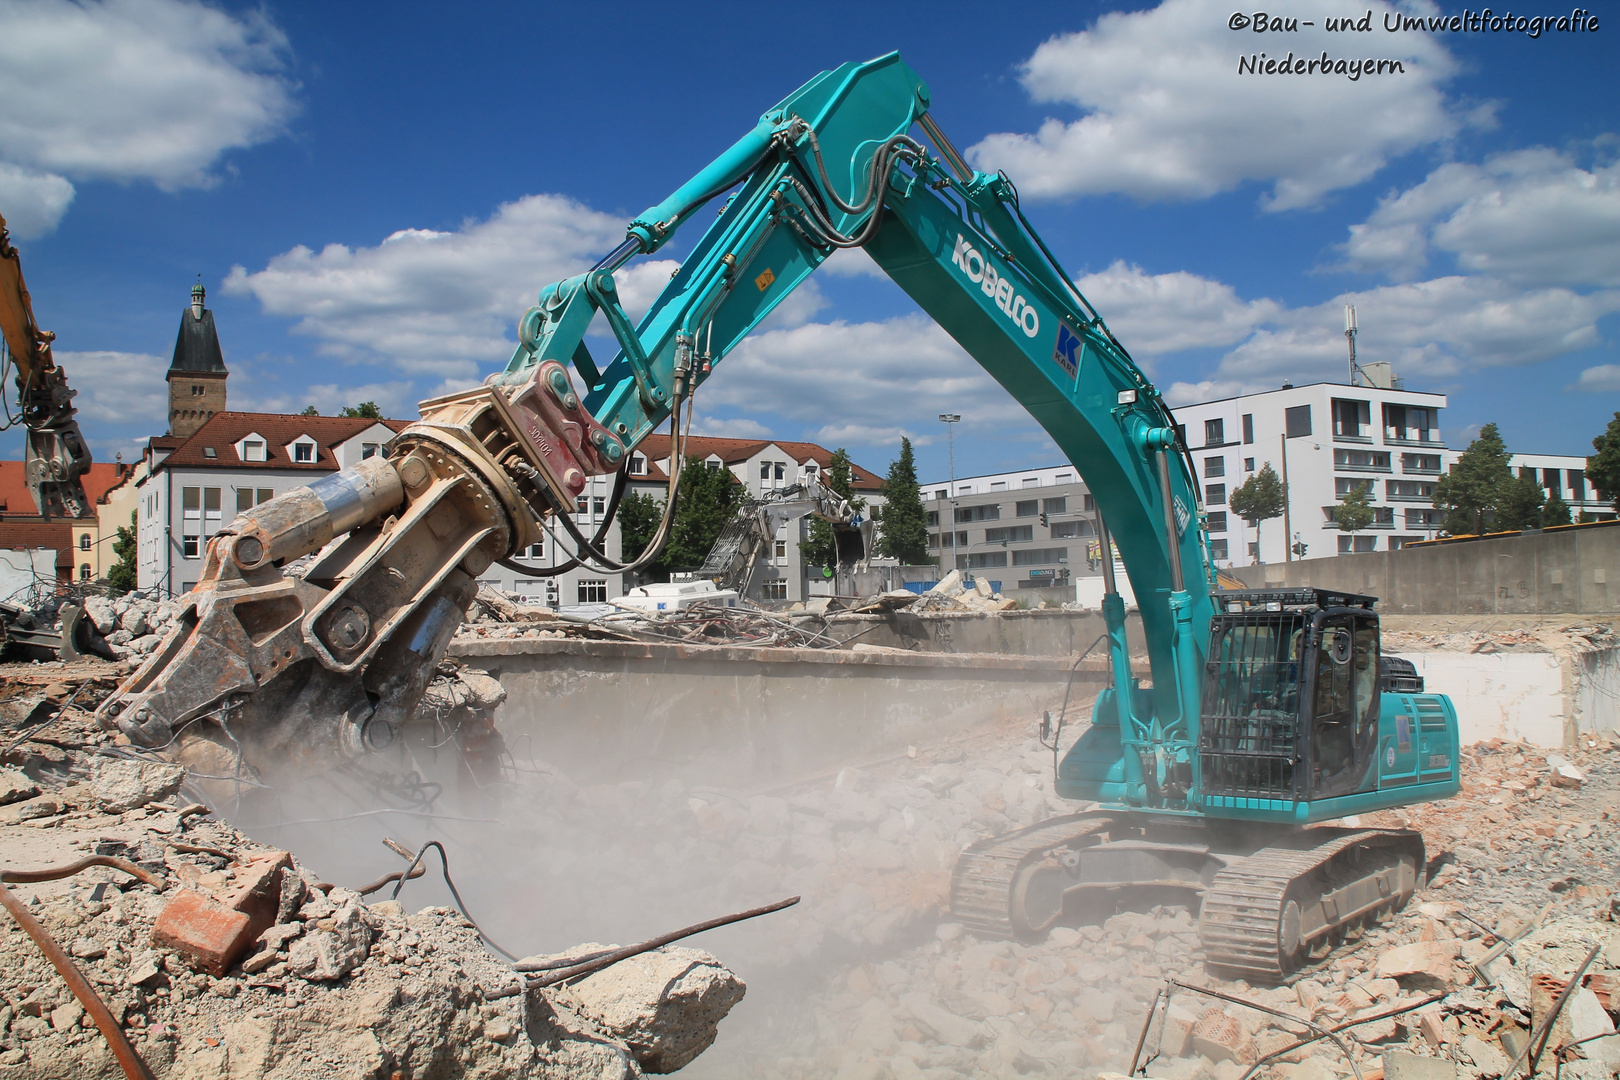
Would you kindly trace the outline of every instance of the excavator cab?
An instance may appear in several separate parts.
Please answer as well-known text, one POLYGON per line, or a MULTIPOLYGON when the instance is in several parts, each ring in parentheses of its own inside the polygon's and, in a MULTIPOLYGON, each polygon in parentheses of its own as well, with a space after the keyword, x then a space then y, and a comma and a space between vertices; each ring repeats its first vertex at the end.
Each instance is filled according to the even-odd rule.
POLYGON ((1200 731, 1202 786, 1207 795, 1298 803, 1349 795, 1374 784, 1379 712, 1379 627, 1373 598, 1316 589, 1235 590, 1219 593, 1221 611, 1212 621, 1200 731))

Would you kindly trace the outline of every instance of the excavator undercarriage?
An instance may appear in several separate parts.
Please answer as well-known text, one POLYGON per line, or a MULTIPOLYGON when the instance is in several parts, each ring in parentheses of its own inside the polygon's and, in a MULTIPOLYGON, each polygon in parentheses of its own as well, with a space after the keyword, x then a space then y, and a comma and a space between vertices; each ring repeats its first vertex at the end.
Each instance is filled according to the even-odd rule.
POLYGON ((1217 822, 1172 823, 1141 816, 1097 811, 1058 818, 971 845, 961 856, 952 877, 951 916, 981 935, 1022 938, 1037 936, 1067 916, 1084 918, 1088 900, 1101 899, 1111 911, 1113 897, 1124 890, 1197 906, 1205 964, 1250 979, 1280 978, 1347 935, 1402 908, 1420 885, 1425 864, 1422 834, 1407 830, 1372 830, 1326 827, 1296 830, 1285 827, 1230 829, 1217 822))

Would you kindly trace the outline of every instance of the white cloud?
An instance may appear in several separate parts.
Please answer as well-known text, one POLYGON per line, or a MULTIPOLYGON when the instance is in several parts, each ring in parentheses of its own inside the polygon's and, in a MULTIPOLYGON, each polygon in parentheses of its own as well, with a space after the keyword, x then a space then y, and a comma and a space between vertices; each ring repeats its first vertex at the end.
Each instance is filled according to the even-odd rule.
POLYGON ((0 211, 4 214, 10 233, 18 240, 34 239, 53 231, 75 196, 74 186, 65 178, 48 173, 37 173, 0 161, 0 211))
POLYGON ((1620 364, 1602 364, 1582 370, 1576 384, 1566 389, 1578 392, 1603 393, 1620 392, 1620 364))
POLYGON ((903 434, 917 441, 937 434, 937 413, 954 410, 964 416, 960 438, 977 433, 1002 437, 1013 429, 1034 427, 1026 413, 938 326, 921 316, 913 315, 876 322, 815 323, 751 336, 716 367, 715 375, 697 391, 698 410, 718 406, 752 416, 775 414, 812 428, 807 437, 829 444, 874 445, 896 443, 903 434))
MULTIPOLYGON (((1489 123, 1489 108, 1465 111, 1442 92, 1457 65, 1435 36, 1416 33, 1378 36, 1378 55, 1404 63, 1404 74, 1367 75, 1354 82, 1341 75, 1239 75, 1238 57, 1265 51, 1269 57, 1365 56, 1363 35, 1326 32, 1324 21, 1347 13, 1331 0, 1299 0, 1286 14, 1317 23, 1293 33, 1259 34, 1228 29, 1228 11, 1202 0, 1166 0, 1149 11, 1104 14, 1091 29, 1050 38, 1022 65, 1021 81, 1035 103, 1076 107, 1084 113, 1078 120, 1046 119, 1035 133, 994 133, 970 149, 969 158, 982 170, 1006 169, 1026 195, 1056 197, 1120 192, 1143 200, 1203 198, 1254 181, 1273 185, 1263 203, 1269 210, 1313 206, 1329 193, 1359 184, 1378 171, 1391 157, 1446 139, 1465 125, 1489 123)), ((1392 6, 1381 2, 1371 5, 1374 26, 1392 6)), ((1428 0, 1412 5, 1429 11, 1428 0)))
POLYGON ((1183 271, 1151 275, 1136 266, 1117 261, 1105 271, 1083 277, 1076 282, 1082 294, 1093 303, 1115 335, 1138 360, 1194 348, 1227 346, 1242 340, 1262 324, 1274 318, 1282 307, 1269 299, 1242 301, 1230 285, 1183 271))
POLYGON ((1525 366, 1600 344, 1597 320, 1620 309, 1620 290, 1583 295, 1561 287, 1529 290, 1489 278, 1452 276, 1343 295, 1323 304, 1278 312, 1274 327, 1260 329, 1226 354, 1208 380, 1173 384, 1166 396, 1175 404, 1276 387, 1284 379, 1300 382, 1347 378, 1347 347, 1342 330, 1342 304, 1354 303, 1358 316, 1358 360, 1388 360, 1402 377, 1434 379, 1455 376, 1475 366, 1525 366))
POLYGON ((63 0, 0 0, 0 158, 39 176, 151 181, 168 190, 210 184, 218 158, 228 150, 252 146, 277 136, 294 110, 294 86, 283 72, 287 38, 260 12, 229 13, 186 0, 108 0, 74 3, 63 0))
MULTIPOLYGON (((406 373, 470 380, 505 363, 516 346, 515 321, 535 302, 540 286, 583 271, 623 237, 624 221, 561 196, 534 195, 503 205, 486 221, 469 220, 453 232, 405 228, 375 246, 355 249, 334 243, 317 252, 301 245, 271 259, 266 267, 253 273, 235 266, 223 286, 230 294, 255 296, 268 313, 299 318, 294 331, 317 338, 322 352, 350 361, 388 363, 406 373)), ((634 318, 642 313, 668 281, 675 262, 656 260, 637 263, 615 274, 622 301, 634 318)))
POLYGON ((700 414, 694 417, 691 429, 691 434, 712 437, 751 439, 769 439, 774 437, 773 433, 764 425, 755 420, 747 418, 725 418, 707 417, 700 414))
POLYGON ((1351 226, 1345 250, 1351 268, 1382 273, 1399 280, 1421 274, 1435 250, 1452 253, 1459 269, 1531 285, 1620 285, 1620 163, 1581 169, 1565 154, 1539 147, 1495 156, 1481 165, 1450 163, 1437 168, 1420 184, 1385 198, 1365 223, 1351 226))
POLYGON ((94 421, 102 425, 133 426, 148 432, 166 430, 168 418, 168 387, 164 377, 171 361, 156 355, 110 351, 58 351, 53 352, 54 361, 67 373, 69 386, 78 392, 74 402, 80 422, 94 421))

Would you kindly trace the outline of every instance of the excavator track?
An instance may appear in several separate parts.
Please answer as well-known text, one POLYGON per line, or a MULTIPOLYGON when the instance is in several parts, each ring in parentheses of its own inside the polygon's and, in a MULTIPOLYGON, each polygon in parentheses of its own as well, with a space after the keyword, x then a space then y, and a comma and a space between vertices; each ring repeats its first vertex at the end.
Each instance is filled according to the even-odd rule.
POLYGON ((1034 826, 976 842, 961 855, 953 872, 950 907, 952 918, 975 933, 1009 938, 1028 928, 1014 923, 1014 888, 1022 869, 1084 838, 1110 830, 1116 819, 1089 812, 1049 819, 1034 826))
POLYGON ((1298 835, 1298 845, 1266 847, 1222 870, 1204 893, 1200 911, 1199 930, 1206 965, 1248 977, 1280 978, 1299 964, 1311 948, 1363 919, 1401 907, 1421 883, 1424 861, 1422 835, 1414 831, 1313 829, 1298 835), (1327 832, 1319 843, 1305 845, 1327 832))

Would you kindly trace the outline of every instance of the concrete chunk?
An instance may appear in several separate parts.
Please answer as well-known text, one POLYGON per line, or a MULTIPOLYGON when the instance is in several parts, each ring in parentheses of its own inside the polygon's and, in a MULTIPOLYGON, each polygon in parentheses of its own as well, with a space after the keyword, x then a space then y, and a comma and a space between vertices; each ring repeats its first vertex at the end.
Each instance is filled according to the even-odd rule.
POLYGON ((742 981, 711 955, 700 950, 668 946, 624 960, 571 986, 570 993, 584 1014, 597 1021, 628 1045, 643 1069, 651 1073, 671 1073, 685 1066, 714 1042, 720 1020, 743 998, 746 988, 742 981))
POLYGON ((185 770, 182 765, 159 762, 143 761, 97 755, 91 759, 91 786, 102 809, 109 813, 121 813, 173 795, 184 782, 185 770))
POLYGON ((1454 940, 1418 942, 1393 948, 1380 955, 1376 969, 1377 978, 1392 978, 1408 987, 1444 987, 1453 979, 1453 962, 1459 951, 1460 943, 1454 940))

